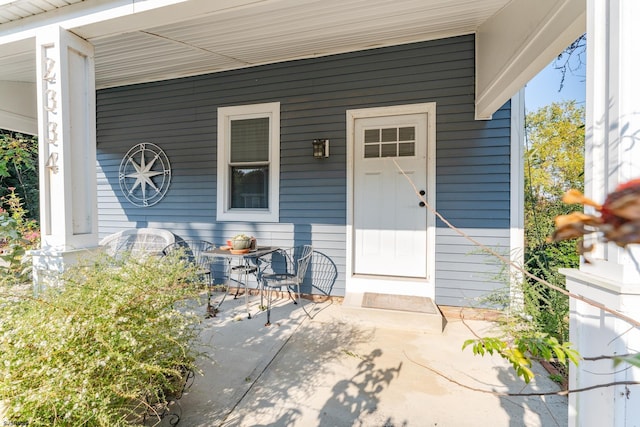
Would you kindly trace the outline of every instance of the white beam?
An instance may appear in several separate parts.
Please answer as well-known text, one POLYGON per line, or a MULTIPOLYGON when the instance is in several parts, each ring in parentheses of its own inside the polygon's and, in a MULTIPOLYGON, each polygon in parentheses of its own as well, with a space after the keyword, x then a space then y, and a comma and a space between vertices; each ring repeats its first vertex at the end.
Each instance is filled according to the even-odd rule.
POLYGON ((109 0, 99 0, 88 2, 81 2, 50 12, 37 15, 1 25, 0 44, 1 45, 35 37, 40 28, 54 25, 72 31, 76 34, 88 40, 168 24, 234 9, 274 0, 109 0))
POLYGON ((585 32, 586 26, 585 0, 514 0, 479 27, 476 36, 476 119, 490 119, 493 113, 507 101, 572 42, 585 32))

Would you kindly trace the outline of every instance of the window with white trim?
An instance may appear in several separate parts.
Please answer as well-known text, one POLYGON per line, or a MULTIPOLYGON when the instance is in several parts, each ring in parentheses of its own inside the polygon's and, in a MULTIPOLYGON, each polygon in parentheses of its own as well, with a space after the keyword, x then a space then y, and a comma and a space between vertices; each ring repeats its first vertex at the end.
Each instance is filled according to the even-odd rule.
POLYGON ((218 108, 217 177, 217 221, 256 221, 279 222, 279 172, 280 150, 280 102, 218 108))

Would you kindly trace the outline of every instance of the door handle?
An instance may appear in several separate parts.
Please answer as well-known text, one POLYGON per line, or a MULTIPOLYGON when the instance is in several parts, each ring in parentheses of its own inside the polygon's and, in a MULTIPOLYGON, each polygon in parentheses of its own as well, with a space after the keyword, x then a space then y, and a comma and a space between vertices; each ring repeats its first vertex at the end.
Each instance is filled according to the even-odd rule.
POLYGON ((419 193, 422 197, 423 196, 426 194, 425 190, 420 190, 419 193))
POLYGON ((425 203, 422 201, 420 201, 419 204, 420 207, 425 207, 425 203))

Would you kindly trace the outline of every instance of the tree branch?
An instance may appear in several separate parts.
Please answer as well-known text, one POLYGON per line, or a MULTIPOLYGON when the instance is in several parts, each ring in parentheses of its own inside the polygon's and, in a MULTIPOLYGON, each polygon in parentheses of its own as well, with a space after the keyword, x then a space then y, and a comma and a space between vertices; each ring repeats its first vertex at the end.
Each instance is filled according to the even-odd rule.
POLYGON ((554 62, 554 68, 560 71, 562 75, 558 93, 563 89, 567 73, 568 72, 574 73, 573 72, 584 64, 582 57, 586 50, 586 34, 583 34, 570 45, 558 56, 554 62), (572 67, 570 63, 571 59, 577 57, 578 62, 576 66, 572 67))
POLYGON ((613 359, 626 357, 635 356, 635 354, 623 354, 619 355, 604 355, 589 357, 581 357, 582 360, 588 361, 609 360, 613 360, 613 359))
POLYGON ((489 247, 476 240, 463 231, 454 226, 428 203, 424 196, 420 195, 419 191, 411 179, 398 164, 395 159, 391 159, 394 163, 400 172, 407 180, 414 190, 417 196, 433 214, 439 218, 445 225, 484 251, 492 255, 498 259, 503 263, 516 269, 525 276, 534 280, 564 295, 586 303, 601 310, 611 314, 635 327, 640 328, 640 321, 632 318, 616 310, 607 307, 603 304, 580 295, 574 294, 564 289, 554 285, 543 279, 539 278, 513 262, 489 247))
POLYGON ((557 395, 561 396, 565 396, 572 393, 578 393, 601 388, 605 388, 618 385, 640 385, 640 381, 623 381, 600 384, 576 389, 542 392, 516 393, 504 392, 500 392, 492 390, 481 389, 464 384, 444 374, 437 370, 426 365, 413 360, 403 351, 404 356, 406 357, 408 361, 427 370, 452 383, 469 390, 502 397, 522 397, 545 396, 557 395))

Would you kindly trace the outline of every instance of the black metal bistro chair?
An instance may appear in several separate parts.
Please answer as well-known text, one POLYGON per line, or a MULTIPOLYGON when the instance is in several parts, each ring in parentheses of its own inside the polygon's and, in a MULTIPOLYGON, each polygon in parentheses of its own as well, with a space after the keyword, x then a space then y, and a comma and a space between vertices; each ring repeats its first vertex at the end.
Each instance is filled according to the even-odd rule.
POLYGON ((282 290, 282 288, 286 288, 290 298, 297 304, 300 297, 300 286, 304 279, 305 275, 313 254, 312 245, 303 245, 288 249, 281 249, 272 253, 267 267, 260 272, 259 279, 267 295, 267 321, 265 325, 270 325, 270 313, 273 300, 273 294, 275 290, 282 290), (291 295, 292 289, 295 294, 295 299, 291 295))
MULTIPOLYGON (((208 317, 212 311, 210 302, 211 298, 212 287, 214 283, 213 278, 211 265, 212 259, 203 253, 207 251, 211 251, 216 248, 214 244, 205 240, 180 240, 165 247, 162 252, 166 257, 179 251, 181 259, 195 266, 197 279, 198 283, 207 285, 208 294, 207 315, 208 317)), ((224 282, 226 285, 226 278, 224 282)))
POLYGON ((230 278, 230 263, 228 258, 223 256, 217 256, 209 258, 210 276, 210 283, 208 288, 207 305, 207 317, 215 317, 218 312, 228 293, 230 278), (214 305, 212 302, 215 292, 222 292, 222 298, 214 305))
POLYGON ((184 260, 195 266, 197 270, 196 271, 201 283, 210 284, 210 258, 204 255, 204 251, 212 251, 215 247, 212 243, 205 240, 180 240, 165 247, 162 252, 166 256, 167 256, 176 251, 182 251, 182 256, 184 260))

